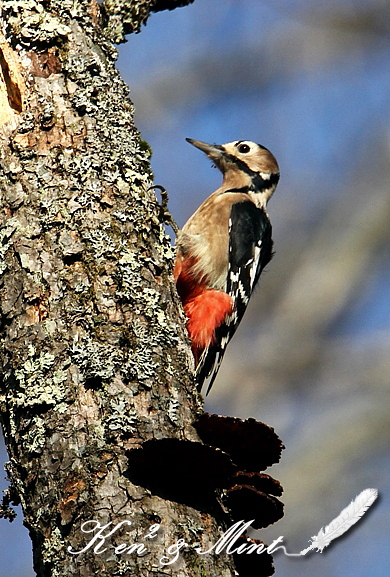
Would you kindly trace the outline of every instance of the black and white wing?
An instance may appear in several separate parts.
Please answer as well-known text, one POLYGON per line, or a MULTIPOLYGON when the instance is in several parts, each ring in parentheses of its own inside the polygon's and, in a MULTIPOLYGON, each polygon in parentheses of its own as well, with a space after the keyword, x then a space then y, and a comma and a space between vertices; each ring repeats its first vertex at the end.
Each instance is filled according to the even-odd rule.
POLYGON ((257 208, 255 204, 249 200, 232 205, 229 223, 229 268, 227 278, 226 293, 232 297, 234 304, 233 312, 226 319, 222 325, 216 329, 216 343, 203 351, 197 367, 197 373, 198 391, 202 389, 204 382, 208 380, 207 395, 213 384, 223 358, 227 345, 233 336, 243 316, 254 288, 258 281, 263 268, 268 264, 272 257, 272 228, 267 215, 263 209, 257 208))

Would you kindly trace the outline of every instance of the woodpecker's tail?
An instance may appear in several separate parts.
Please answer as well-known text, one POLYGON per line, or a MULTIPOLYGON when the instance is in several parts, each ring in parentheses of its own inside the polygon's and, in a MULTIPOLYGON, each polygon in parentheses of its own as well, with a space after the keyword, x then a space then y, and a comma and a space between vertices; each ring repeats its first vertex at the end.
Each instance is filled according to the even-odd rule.
POLYGON ((225 351, 221 349, 217 344, 204 350, 199 360, 196 370, 197 388, 200 393, 205 383, 207 384, 206 396, 207 396, 214 382, 221 364, 225 351))
POLYGON ((206 396, 207 396, 213 384, 218 372, 224 356, 226 348, 234 333, 226 322, 228 320, 236 313, 233 311, 225 317, 225 322, 215 329, 215 338, 214 343, 204 350, 200 358, 196 368, 196 375, 198 386, 199 393, 207 381, 207 387, 206 396))

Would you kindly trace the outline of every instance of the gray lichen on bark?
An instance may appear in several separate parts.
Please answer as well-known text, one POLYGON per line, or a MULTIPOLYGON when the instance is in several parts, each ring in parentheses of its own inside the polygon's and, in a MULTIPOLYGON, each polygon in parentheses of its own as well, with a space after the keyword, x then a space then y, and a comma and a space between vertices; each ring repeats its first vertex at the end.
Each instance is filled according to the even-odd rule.
POLYGON ((123 42, 125 39, 125 34, 132 32, 140 32, 141 26, 146 24, 151 12, 156 12, 168 9, 169 10, 190 4, 195 0, 143 0, 139 1, 127 0, 104 0, 103 7, 103 18, 105 33, 113 42, 123 42))
MULTIPOLYGON (((7 466, 14 499, 20 501, 33 543, 35 568, 40 577, 74 575, 159 575, 158 560, 164 548, 179 538, 206 543, 221 534, 213 517, 184 505, 165 500, 130 482, 124 474, 127 464, 125 452, 149 439, 166 437, 199 440, 191 424, 201 408, 193 383, 191 355, 185 331, 183 315, 171 277, 172 247, 159 216, 159 206, 151 189, 150 151, 134 126, 128 90, 115 69, 116 52, 105 36, 99 6, 93 2, 17 0, 4 0, 1 16, 5 36, 0 38, 2 61, 0 181, 1 193, 1 352, 0 411, 10 460, 7 466), (149 542, 150 555, 143 557, 88 553, 78 560, 67 553, 68 544, 80 551, 87 541, 80 529, 81 522, 96 518, 102 523, 132 520, 131 543, 141 537, 157 518, 163 525, 157 542, 149 542)), ((189 549, 179 563, 164 570, 164 574, 191 575, 231 575, 231 561, 223 556, 202 559, 189 549)), ((152 2, 130 2, 138 14, 147 14, 152 2)))

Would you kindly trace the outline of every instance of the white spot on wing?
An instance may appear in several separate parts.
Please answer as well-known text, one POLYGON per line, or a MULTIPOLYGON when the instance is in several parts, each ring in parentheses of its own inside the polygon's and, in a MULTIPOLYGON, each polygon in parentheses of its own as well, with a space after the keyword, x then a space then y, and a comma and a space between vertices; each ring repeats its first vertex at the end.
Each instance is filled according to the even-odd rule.
POLYGON ((253 289, 253 286, 257 269, 261 250, 260 246, 256 246, 254 250, 254 257, 252 266, 250 270, 251 290, 253 289))

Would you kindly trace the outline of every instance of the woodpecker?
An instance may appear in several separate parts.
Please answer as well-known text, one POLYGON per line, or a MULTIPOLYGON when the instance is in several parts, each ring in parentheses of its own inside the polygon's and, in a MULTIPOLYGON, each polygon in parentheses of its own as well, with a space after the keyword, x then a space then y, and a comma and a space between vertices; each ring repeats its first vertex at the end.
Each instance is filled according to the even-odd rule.
POLYGON ((272 228, 266 210, 266 206, 279 181, 279 169, 276 159, 268 149, 251 141, 239 140, 222 145, 210 144, 191 139, 185 139, 191 144, 205 153, 223 174, 223 184, 205 200, 179 231, 176 239, 177 253, 174 270, 175 283, 187 317, 187 326, 195 359, 198 390, 201 391, 206 378, 208 382, 207 395, 212 387, 226 349, 242 318, 252 293, 263 269, 272 258, 272 228))

